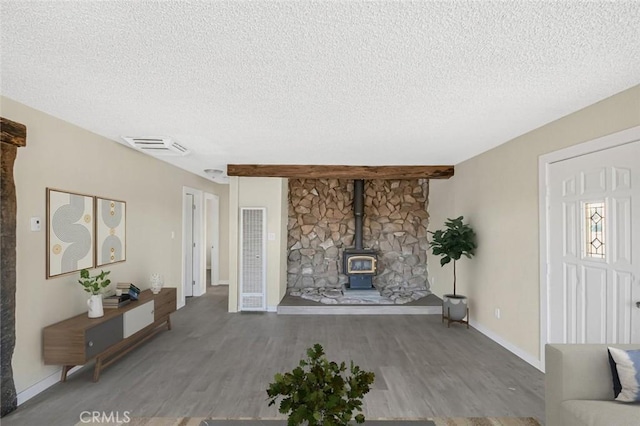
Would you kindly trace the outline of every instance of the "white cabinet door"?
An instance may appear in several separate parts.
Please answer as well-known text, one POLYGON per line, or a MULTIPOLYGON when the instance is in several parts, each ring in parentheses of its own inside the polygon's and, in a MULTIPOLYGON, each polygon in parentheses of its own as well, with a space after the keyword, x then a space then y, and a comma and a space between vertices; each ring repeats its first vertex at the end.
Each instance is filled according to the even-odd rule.
POLYGON ((152 300, 126 312, 123 315, 123 337, 127 338, 153 323, 154 321, 154 301, 152 300))

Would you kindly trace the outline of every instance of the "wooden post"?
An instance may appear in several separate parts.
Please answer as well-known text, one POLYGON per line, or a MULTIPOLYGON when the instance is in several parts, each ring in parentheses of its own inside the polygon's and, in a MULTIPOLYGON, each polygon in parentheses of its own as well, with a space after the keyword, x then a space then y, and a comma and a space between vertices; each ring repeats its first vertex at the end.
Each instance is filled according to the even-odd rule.
POLYGON ((15 300, 16 284, 16 220, 17 204, 13 170, 18 147, 26 146, 26 126, 0 117, 0 128, 1 132, 0 147, 1 156, 0 179, 0 272, 1 314, 0 341, 1 339, 0 364, 1 385, 0 390, 0 416, 4 416, 17 408, 17 396, 13 378, 12 363, 12 358, 15 346, 15 314, 16 304, 15 300))

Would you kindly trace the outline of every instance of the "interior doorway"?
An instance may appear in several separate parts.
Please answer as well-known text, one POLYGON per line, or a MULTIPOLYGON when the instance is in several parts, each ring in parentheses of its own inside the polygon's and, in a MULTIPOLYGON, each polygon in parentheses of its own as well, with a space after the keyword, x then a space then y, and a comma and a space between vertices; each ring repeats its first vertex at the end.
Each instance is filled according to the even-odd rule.
POLYGON ((180 307, 185 305, 187 297, 198 296, 204 293, 204 278, 203 225, 203 200, 202 191, 191 188, 183 187, 183 214, 182 227, 183 243, 182 294, 180 298, 180 307))
POLYGON ((186 193, 184 199, 183 211, 184 229, 183 240, 184 238, 184 263, 183 267, 184 271, 183 290, 184 297, 189 297, 193 296, 193 288, 195 284, 195 276, 194 259, 196 256, 195 249, 194 234, 193 230, 194 226, 194 214, 195 206, 194 195, 190 193, 186 193))
POLYGON ((219 196, 209 193, 204 193, 205 203, 205 216, 206 220, 205 227, 205 234, 206 242, 205 249, 207 262, 206 263, 207 284, 211 286, 216 286, 220 284, 219 239, 219 196))

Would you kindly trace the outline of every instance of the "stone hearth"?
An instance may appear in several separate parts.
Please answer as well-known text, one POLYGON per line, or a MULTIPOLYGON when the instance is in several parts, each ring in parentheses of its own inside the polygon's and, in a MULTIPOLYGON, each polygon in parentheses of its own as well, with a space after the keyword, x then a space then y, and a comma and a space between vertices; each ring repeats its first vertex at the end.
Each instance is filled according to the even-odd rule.
MULTIPOLYGON (((338 294, 347 280, 341 269, 342 251, 353 246, 355 223, 352 204, 353 196, 353 181, 333 179, 290 179, 289 184, 288 262, 288 286, 290 294, 331 304, 338 303, 338 294)), ((372 180, 365 183, 364 247, 376 250, 378 257, 378 275, 374 276, 373 284, 383 297, 385 304, 402 304, 430 294, 427 276, 426 260, 428 215, 427 210, 428 180, 372 180)))
POLYGON ((307 288, 290 290, 290 294, 305 299, 326 304, 379 304, 383 305, 404 304, 427 296, 431 293, 426 290, 422 291, 420 290, 408 291, 389 294, 389 297, 383 296, 377 289, 371 290, 349 290, 343 285, 342 289, 330 288, 331 287, 319 288, 307 288))

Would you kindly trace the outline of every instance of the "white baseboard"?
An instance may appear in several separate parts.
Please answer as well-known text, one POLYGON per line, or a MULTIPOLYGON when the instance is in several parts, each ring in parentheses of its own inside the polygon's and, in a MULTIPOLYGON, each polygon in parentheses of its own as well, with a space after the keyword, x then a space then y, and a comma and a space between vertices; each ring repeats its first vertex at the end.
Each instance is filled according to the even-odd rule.
POLYGON ((277 312, 277 306, 267 306, 267 312, 277 312))
POLYGON ((515 345, 505 340, 501 337, 483 326, 472 320, 470 322, 471 326, 489 338, 514 354, 537 369, 544 373, 541 365, 541 361, 522 349, 515 345))
MULTIPOLYGON (((17 396, 17 402, 18 406, 24 403, 30 399, 36 396, 50 387, 54 385, 60 381, 62 368, 59 370, 21 392, 17 396)), ((68 378, 70 376, 82 368, 82 366, 76 366, 71 369, 67 374, 68 378)))
POLYGON ((229 280, 219 280, 217 285, 227 285, 228 287, 229 283, 229 280))

